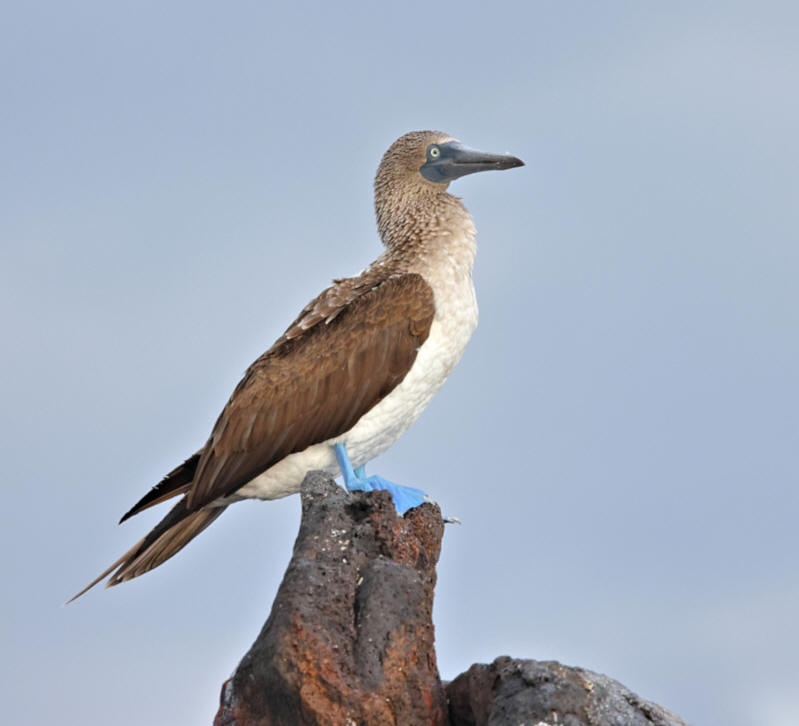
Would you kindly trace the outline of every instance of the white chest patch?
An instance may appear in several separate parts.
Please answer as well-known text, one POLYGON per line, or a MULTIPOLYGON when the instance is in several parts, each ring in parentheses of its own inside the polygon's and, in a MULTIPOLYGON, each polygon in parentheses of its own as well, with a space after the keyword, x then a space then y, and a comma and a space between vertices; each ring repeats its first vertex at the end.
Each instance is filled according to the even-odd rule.
MULTIPOLYGON (((433 289, 436 311, 427 340, 420 348, 412 367, 400 384, 373 408, 361 417, 351 430, 338 437, 313 445, 282 460, 238 490, 237 495, 250 498, 273 499, 297 493, 307 472, 315 468, 337 476, 339 470, 332 446, 339 442, 345 443, 353 466, 357 468, 387 450, 419 416, 446 379, 460 358, 477 324, 478 314, 474 288, 471 277, 471 258, 466 266, 447 266, 436 270, 434 275, 425 270, 425 277, 433 289)), ((473 251, 473 237, 468 240, 473 251)))

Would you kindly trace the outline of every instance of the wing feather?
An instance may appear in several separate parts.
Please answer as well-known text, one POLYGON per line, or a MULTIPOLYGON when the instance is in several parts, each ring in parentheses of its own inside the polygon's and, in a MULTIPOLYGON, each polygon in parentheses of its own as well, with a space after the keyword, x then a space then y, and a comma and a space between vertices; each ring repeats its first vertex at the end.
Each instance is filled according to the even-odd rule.
POLYGON ((170 498, 186 492, 190 488, 202 451, 198 451, 170 472, 143 497, 120 519, 120 524, 132 516, 146 509, 170 498))

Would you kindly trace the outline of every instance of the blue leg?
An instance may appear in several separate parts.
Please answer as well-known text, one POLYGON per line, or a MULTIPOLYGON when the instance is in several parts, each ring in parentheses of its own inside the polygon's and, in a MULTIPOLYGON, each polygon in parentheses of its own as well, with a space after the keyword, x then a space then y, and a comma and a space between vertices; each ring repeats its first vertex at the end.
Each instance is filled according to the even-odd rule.
POLYGON ((354 471, 344 443, 337 443, 334 447, 337 460, 343 476, 345 485, 348 491, 370 491, 378 489, 389 491, 391 495, 398 513, 403 514, 410 509, 430 500, 424 492, 416 488, 400 486, 377 475, 367 477, 365 473, 365 466, 360 466, 354 471))

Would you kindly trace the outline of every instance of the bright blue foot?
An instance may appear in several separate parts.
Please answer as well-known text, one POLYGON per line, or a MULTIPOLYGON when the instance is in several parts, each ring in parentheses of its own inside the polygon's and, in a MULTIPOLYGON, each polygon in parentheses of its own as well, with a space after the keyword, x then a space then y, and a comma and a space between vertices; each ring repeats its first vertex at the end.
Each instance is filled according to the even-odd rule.
POLYGON ((386 490, 391 494, 396 509, 399 514, 403 514, 409 510, 425 502, 430 500, 425 492, 416 488, 398 485, 377 475, 373 475, 361 480, 366 482, 371 485, 374 489, 386 490))
POLYGON ((399 514, 403 514, 410 509, 430 500, 424 492, 416 488, 401 486, 376 475, 366 477, 365 466, 360 466, 354 471, 344 444, 339 443, 334 446, 336 455, 344 480, 345 485, 348 491, 362 491, 385 490, 391 494, 396 509, 399 514))

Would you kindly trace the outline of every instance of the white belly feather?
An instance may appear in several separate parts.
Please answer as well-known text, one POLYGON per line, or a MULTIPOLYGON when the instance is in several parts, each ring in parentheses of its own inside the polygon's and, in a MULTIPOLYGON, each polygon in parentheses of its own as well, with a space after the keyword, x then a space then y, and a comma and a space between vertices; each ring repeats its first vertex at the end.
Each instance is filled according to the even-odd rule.
POLYGON ((430 279, 435 299, 436 311, 428 338, 420 348, 412 367, 400 384, 380 402, 360 418, 351 431, 288 456, 249 482, 237 492, 238 496, 265 499, 275 499, 298 492, 302 481, 309 470, 320 469, 336 476, 339 472, 332 445, 339 442, 345 443, 353 466, 357 468, 387 450, 419 416, 446 379, 461 356, 477 324, 477 305, 470 270, 457 271, 450 268, 444 279, 430 279))

